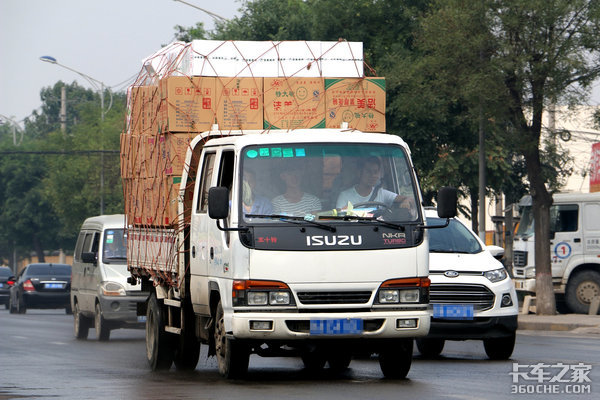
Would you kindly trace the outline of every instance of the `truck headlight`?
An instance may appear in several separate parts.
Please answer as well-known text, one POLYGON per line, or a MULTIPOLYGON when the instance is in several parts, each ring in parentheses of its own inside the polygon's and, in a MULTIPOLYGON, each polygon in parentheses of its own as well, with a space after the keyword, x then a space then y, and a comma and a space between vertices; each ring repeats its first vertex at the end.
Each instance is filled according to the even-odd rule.
POLYGON ((247 299, 248 305, 265 305, 267 304, 268 296, 268 292, 248 292, 247 295, 247 299))
POLYGON ((485 272, 484 275, 486 278, 492 282, 498 282, 503 280, 507 278, 508 274, 504 268, 494 270, 485 272))
POLYGON ((418 303, 419 301, 419 289, 406 289, 400 291, 400 302, 403 303, 418 303))
POLYGON ((379 293, 379 303, 386 304, 393 303, 397 303, 400 301, 399 290, 389 289, 385 289, 387 290, 380 290, 379 293))
POLYGON ((527 268, 525 272, 525 277, 528 278, 535 278, 536 273, 535 272, 535 268, 533 267, 529 267, 531 268, 527 268))
POLYGON ((120 284, 116 282, 108 281, 102 283, 100 287, 103 294, 103 295, 108 296, 124 296, 126 295, 126 291, 124 287, 120 284))
POLYGON ((291 291, 288 285, 282 282, 277 281, 255 280, 237 280, 233 282, 232 291, 232 302, 233 306, 287 306, 295 304, 291 291))
POLYGON ((269 295, 269 304, 274 305, 289 305, 290 303, 290 293, 288 292, 270 292, 269 295))
POLYGON ((400 278, 385 281, 380 286, 375 301, 378 304, 391 304, 429 302, 429 292, 430 282, 429 278, 400 278))

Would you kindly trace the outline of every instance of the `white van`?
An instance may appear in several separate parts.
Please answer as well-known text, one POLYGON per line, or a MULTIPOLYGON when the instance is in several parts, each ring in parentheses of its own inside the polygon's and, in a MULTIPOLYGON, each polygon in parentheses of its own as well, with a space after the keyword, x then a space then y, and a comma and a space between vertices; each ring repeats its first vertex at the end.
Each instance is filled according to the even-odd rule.
POLYGON ((88 218, 83 222, 77 241, 72 268, 71 302, 74 318, 74 332, 77 339, 86 339, 90 327, 94 326, 98 340, 108 340, 112 329, 123 328, 144 328, 145 317, 137 317, 137 303, 144 304, 149 294, 141 291, 141 284, 131 285, 126 281, 130 274, 127 268, 126 251, 126 220, 123 214, 118 215, 106 215, 88 218))

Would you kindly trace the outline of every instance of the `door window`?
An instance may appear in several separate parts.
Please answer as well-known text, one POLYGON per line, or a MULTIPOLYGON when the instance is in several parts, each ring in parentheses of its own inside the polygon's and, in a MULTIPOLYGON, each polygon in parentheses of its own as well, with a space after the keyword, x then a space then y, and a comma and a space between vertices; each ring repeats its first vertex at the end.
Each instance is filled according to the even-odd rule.
POLYGON ((215 153, 206 153, 203 162, 201 172, 201 177, 200 182, 201 186, 198 198, 198 203, 196 209, 198 213, 206 213, 208 209, 208 192, 211 185, 214 167, 214 162, 216 155, 215 153))
POLYGON ((551 232, 574 232, 578 231, 578 205, 574 204, 563 204, 552 206, 550 210, 551 232))

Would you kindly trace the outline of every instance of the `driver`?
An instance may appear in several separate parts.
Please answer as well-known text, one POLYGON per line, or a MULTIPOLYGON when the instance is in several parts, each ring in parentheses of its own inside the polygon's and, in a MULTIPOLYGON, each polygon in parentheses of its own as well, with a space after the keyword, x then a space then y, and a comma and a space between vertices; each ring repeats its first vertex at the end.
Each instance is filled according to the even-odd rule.
POLYGON ((382 167, 380 159, 372 155, 364 160, 360 170, 359 180, 357 184, 341 192, 338 197, 336 204, 337 209, 346 209, 349 202, 353 205, 364 203, 373 202, 382 203, 391 208, 394 203, 398 204, 402 207, 411 208, 413 203, 410 197, 399 195, 388 190, 382 188, 379 183, 382 177, 382 167))

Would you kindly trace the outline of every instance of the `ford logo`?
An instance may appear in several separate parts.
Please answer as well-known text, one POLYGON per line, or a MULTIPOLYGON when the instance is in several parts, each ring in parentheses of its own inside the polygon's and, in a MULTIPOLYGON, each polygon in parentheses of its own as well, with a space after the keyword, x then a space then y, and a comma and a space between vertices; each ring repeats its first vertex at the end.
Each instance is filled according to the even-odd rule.
POLYGON ((452 270, 449 270, 444 272, 444 276, 451 278, 458 277, 459 275, 460 274, 456 271, 452 270))

